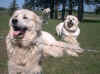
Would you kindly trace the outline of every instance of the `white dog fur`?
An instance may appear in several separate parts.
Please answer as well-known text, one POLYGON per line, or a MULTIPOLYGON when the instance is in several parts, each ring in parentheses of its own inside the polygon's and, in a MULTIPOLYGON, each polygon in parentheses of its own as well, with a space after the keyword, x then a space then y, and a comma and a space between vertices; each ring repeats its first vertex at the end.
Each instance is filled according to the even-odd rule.
POLYGON ((45 8, 42 13, 42 16, 44 20, 44 24, 48 24, 48 19, 50 16, 50 10, 51 12, 50 8, 45 8))
POLYGON ((48 14, 49 14, 51 10, 49 9, 51 8, 47 8, 43 10, 43 13, 48 14))
MULTIPOLYGON (((78 18, 72 15, 68 15, 65 20, 66 21, 62 22, 56 26, 56 31, 58 36, 59 36, 65 41, 68 43, 72 44, 73 45, 79 46, 79 41, 78 43, 77 39, 80 33, 80 29, 78 25, 79 23, 78 19, 76 19, 78 18)), ((74 51, 81 52, 79 53, 83 52, 83 48, 82 50, 78 50, 78 51, 76 50, 74 51)))
POLYGON ((15 11, 15 12, 11 18, 9 22, 10 30, 8 34, 6 39, 6 43, 8 55, 9 60, 8 61, 8 68, 9 74, 40 74, 42 70, 41 66, 41 62, 43 59, 44 55, 49 55, 54 57, 58 57, 63 56, 64 52, 65 50, 67 54, 74 56, 78 56, 79 55, 75 52, 68 49, 81 49, 78 47, 73 45, 73 48, 71 44, 63 43, 65 42, 58 41, 50 34, 48 32, 42 31, 42 21, 38 15, 37 15, 33 12, 29 10, 25 9, 22 9, 20 10, 15 11))
POLYGON ((75 16, 69 15, 68 15, 65 20, 65 21, 61 23, 56 26, 56 29, 58 36, 62 36, 60 37, 65 36, 66 37, 71 35, 72 36, 76 39, 77 39, 78 35, 79 37, 80 31, 80 30, 78 26, 79 23, 77 22, 79 22, 77 18, 75 16), (70 29, 68 26, 68 22, 73 19, 74 17, 73 24, 74 24, 70 29), (66 27, 68 30, 65 29, 65 27, 66 27), (64 24, 65 26, 64 28, 64 24), (70 30, 70 31, 69 32, 69 30, 70 30), (72 31, 72 32, 71 33, 71 31, 72 31), (73 33, 73 31, 74 31, 74 32, 73 33))

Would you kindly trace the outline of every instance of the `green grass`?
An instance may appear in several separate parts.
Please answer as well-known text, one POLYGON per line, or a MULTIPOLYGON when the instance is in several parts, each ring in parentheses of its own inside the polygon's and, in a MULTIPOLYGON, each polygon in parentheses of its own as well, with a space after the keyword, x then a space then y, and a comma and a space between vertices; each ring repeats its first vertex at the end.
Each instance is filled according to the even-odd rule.
MULTIPOLYGON (((100 74, 100 19, 98 19, 100 16, 98 15, 99 16, 93 15, 87 15, 86 13, 85 18, 85 20, 79 25, 81 30, 81 33, 78 39, 79 43, 80 41, 81 47, 82 47, 86 49, 90 49, 97 50, 97 52, 89 52, 87 51, 83 53, 80 57, 76 58, 77 57, 66 56, 66 55, 62 57, 58 58, 48 57, 48 58, 44 60, 43 65, 43 69, 45 74, 100 74)), ((6 49, 4 41, 6 35, 7 35, 9 27, 8 28, 8 24, 9 16, 6 14, 0 14, 0 37, 3 37, 0 40, 0 74, 3 74, 5 70, 7 73, 7 58, 6 49)), ((49 24, 43 25, 43 29, 49 32, 54 35, 57 39, 58 40, 59 40, 61 39, 56 36, 56 29, 55 31, 56 24, 57 24, 62 21, 60 20, 49 20, 49 24)))

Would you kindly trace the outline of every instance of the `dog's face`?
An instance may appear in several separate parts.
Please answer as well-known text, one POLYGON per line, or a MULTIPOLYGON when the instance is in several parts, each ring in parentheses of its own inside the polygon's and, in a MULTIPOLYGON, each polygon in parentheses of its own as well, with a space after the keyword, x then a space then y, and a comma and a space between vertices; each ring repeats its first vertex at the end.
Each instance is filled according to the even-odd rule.
POLYGON ((65 29, 72 30, 72 31, 77 29, 79 22, 77 18, 77 17, 70 15, 68 15, 65 20, 64 23, 64 25, 65 29))
POLYGON ((16 39, 17 42, 18 38, 20 42, 27 45, 32 41, 34 41, 34 40, 37 36, 41 30, 41 27, 42 21, 41 21, 39 16, 38 16, 33 12, 29 10, 25 9, 23 9, 15 11, 12 17, 11 18, 9 23, 10 27, 10 33, 13 38, 16 39))

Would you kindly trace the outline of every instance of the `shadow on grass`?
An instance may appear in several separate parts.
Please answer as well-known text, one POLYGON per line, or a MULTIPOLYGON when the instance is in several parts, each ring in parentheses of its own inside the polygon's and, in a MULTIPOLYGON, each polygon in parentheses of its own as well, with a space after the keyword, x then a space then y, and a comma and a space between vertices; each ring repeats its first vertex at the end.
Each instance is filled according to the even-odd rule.
POLYGON ((100 20, 88 19, 84 19, 83 22, 94 23, 100 23, 100 20))

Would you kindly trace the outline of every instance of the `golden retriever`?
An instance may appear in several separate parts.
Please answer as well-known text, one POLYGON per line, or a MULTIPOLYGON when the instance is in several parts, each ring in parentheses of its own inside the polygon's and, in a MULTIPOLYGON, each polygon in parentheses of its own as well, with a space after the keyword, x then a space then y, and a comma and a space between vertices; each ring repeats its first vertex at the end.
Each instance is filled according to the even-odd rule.
POLYGON ((65 42, 58 41, 50 34, 48 32, 42 31, 42 21, 38 15, 37 15, 32 11, 25 9, 21 9, 16 11, 15 11, 11 18, 9 22, 10 29, 6 39, 6 41, 8 56, 9 60, 8 61, 8 68, 9 74, 41 74, 42 69, 41 67, 41 63, 42 61, 44 56, 47 55, 45 56, 49 55, 54 57, 58 57, 63 56, 65 50, 69 55, 75 56, 79 56, 78 55, 76 52, 70 53, 71 50, 66 50, 69 49, 79 49, 79 47, 73 46, 72 48, 72 45, 64 43, 65 42))

